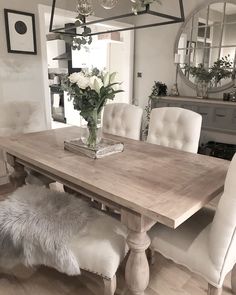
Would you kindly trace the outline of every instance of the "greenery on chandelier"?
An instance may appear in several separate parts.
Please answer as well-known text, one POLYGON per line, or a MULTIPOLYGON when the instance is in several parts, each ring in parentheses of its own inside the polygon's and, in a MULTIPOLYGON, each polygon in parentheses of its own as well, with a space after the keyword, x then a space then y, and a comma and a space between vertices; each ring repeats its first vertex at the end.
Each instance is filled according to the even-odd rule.
POLYGON ((209 69, 205 68, 203 64, 201 62, 197 67, 195 66, 191 66, 185 65, 185 70, 189 72, 198 82, 204 82, 210 85, 211 86, 215 85, 216 86, 220 83, 222 79, 226 79, 232 77, 233 77, 233 73, 232 69, 233 67, 233 63, 230 59, 230 55, 226 55, 228 56, 223 57, 215 62, 214 63, 209 69))
MULTIPOLYGON (((89 35, 92 33, 91 28, 84 26, 80 27, 83 29, 82 36, 74 36, 65 34, 61 34, 61 39, 65 41, 67 43, 71 45, 72 50, 80 50, 83 46, 90 45, 91 45, 92 41, 93 41, 92 36, 89 35)), ((146 7, 146 5, 149 5, 155 3, 162 4, 161 0, 131 0, 132 2, 132 12, 137 16, 138 12, 143 11, 146 7)), ((79 14, 76 18, 75 26, 78 27, 85 23, 85 19, 86 19, 84 15, 79 14)))
MULTIPOLYGON (((83 28, 83 32, 81 38, 80 36, 76 36, 74 37, 70 35, 67 35, 61 34, 61 38, 67 43, 71 45, 72 50, 80 50, 83 46, 90 45, 91 45, 92 41, 92 37, 87 35, 91 34, 91 29, 85 26, 83 28)), ((76 23, 75 24, 76 26, 76 23)))

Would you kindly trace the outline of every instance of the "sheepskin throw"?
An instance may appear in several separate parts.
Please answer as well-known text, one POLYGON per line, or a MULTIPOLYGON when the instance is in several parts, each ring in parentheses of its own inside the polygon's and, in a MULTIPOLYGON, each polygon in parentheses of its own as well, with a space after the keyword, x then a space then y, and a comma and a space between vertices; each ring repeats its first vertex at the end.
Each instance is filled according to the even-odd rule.
POLYGON ((88 221, 94 218, 99 214, 84 201, 68 194, 52 191, 42 187, 27 185, 18 189, 7 199, 0 203, 0 265, 11 267, 21 262, 28 266, 45 265, 53 267, 62 272, 72 275, 80 274, 80 270, 78 262, 72 251, 70 250, 69 245, 72 236, 81 232, 85 233, 88 221))

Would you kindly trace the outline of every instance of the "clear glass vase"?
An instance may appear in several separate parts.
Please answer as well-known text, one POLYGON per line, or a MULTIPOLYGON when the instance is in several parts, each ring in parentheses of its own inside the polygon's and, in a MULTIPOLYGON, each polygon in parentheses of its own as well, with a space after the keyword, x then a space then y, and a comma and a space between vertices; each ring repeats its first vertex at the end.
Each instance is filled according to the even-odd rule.
POLYGON ((98 114, 96 110, 95 110, 88 121, 83 120, 83 122, 81 125, 82 130, 81 134, 81 138, 82 142, 90 148, 95 149, 98 143, 99 144, 100 142, 102 137, 101 120, 101 114, 98 114))
POLYGON ((197 97, 200 98, 204 98, 204 99, 208 98, 208 83, 204 81, 198 81, 197 84, 196 89, 197 93, 197 97))

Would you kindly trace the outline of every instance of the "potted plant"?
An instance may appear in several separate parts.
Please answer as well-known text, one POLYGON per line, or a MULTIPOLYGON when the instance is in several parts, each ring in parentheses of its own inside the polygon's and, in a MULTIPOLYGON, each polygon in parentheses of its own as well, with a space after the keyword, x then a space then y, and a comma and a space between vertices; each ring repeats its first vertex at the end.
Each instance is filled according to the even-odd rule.
POLYGON ((208 69, 205 68, 203 64, 199 64, 196 68, 196 66, 187 66, 186 64, 185 68, 196 80, 197 85, 196 86, 197 93, 197 97, 203 98, 207 98, 208 96, 208 88, 214 85, 216 86, 221 83, 221 80, 227 78, 232 77, 233 74, 232 69, 233 63, 230 59, 230 55, 229 55, 215 61, 213 65, 213 66, 208 69))
POLYGON ((146 124, 144 128, 142 134, 143 132, 143 138, 145 139, 147 137, 149 125, 151 111, 152 109, 152 100, 158 97, 159 96, 166 96, 167 94, 167 85, 164 83, 158 81, 154 81, 154 84, 152 88, 152 91, 149 97, 148 103, 145 108, 146 116, 146 124))

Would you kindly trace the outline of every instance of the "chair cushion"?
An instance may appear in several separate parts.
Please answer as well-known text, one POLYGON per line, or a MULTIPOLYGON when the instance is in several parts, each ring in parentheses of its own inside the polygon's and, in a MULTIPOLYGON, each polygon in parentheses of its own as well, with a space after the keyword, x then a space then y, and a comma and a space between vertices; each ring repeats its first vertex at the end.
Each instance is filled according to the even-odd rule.
POLYGON ((103 215, 97 218, 89 223, 83 233, 73 237, 70 245, 72 250, 74 254, 77 258, 81 269, 89 271, 110 279, 114 276, 116 272, 119 265, 126 255, 128 251, 128 247, 126 243, 127 230, 125 226, 123 225, 117 220, 109 216, 103 215))
POLYGON ((189 269, 205 278, 208 282, 217 287, 221 287, 221 282, 219 282, 220 273, 215 267, 210 257, 208 249, 208 236, 215 211, 205 208, 197 213, 191 218, 176 229, 172 229, 160 224, 155 225, 149 232, 152 241, 151 244, 151 248, 177 263, 185 266, 189 269))

